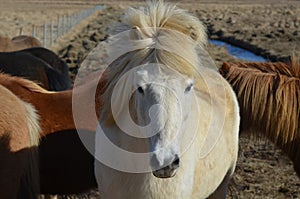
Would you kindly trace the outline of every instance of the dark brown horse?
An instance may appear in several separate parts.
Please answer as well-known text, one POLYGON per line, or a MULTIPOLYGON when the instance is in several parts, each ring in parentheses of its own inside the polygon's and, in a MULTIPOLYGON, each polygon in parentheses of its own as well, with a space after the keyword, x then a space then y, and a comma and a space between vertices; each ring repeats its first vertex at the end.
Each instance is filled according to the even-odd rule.
POLYGON ((37 198, 39 190, 38 165, 38 160, 37 145, 38 147, 40 128, 38 122, 38 116, 36 115, 34 107, 19 98, 6 88, 0 85, 0 109, 1 107, 0 116, 0 196, 2 199, 31 198, 37 198))
MULTIPOLYGON (((3 85, 23 100, 33 105, 37 110, 40 117, 40 124, 42 131, 41 135, 40 154, 41 193, 48 194, 71 194, 84 192, 97 187, 96 181, 94 175, 94 158, 87 150, 82 143, 76 130, 77 127, 86 131, 83 132, 88 139, 94 139, 95 121, 91 121, 87 114, 86 120, 82 122, 80 126, 75 126, 72 109, 72 90, 60 92, 48 92, 36 84, 28 80, 3 74, 0 74, 0 85, 3 85)), ((83 107, 90 105, 84 102, 86 98, 92 97, 90 90, 97 87, 99 93, 105 81, 98 82, 92 81, 92 83, 87 83, 81 86, 79 94, 83 107)), ((101 106, 99 100, 97 104, 97 107, 101 106)))
POLYGON ((71 82, 69 74, 68 67, 56 54, 49 50, 41 47, 36 47, 14 52, 4 52, 0 53, 0 71, 6 73, 10 74, 14 76, 18 76, 22 77, 38 82, 42 86, 48 90, 59 91, 69 89, 71 86, 71 82))
POLYGON ((248 131, 256 135, 263 136, 269 139, 286 152, 293 162, 295 170, 300 178, 300 59, 293 58, 291 62, 285 63, 280 62, 276 63, 224 63, 220 70, 221 74, 230 82, 236 93, 240 104, 241 119, 241 131, 248 131))
POLYGON ((31 36, 24 35, 20 35, 20 36, 13 37, 11 40, 9 37, 0 36, 0 52, 9 52, 16 51, 28 48, 37 47, 42 47, 42 45, 40 41, 36 38, 31 36))

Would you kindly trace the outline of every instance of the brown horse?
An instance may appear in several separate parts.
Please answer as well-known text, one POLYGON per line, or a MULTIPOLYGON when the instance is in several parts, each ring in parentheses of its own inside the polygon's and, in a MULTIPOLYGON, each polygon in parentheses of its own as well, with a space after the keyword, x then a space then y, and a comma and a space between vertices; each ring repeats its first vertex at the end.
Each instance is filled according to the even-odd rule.
POLYGON ((239 101, 242 120, 241 123, 241 131, 249 130, 251 132, 258 135, 263 135, 272 141, 285 151, 294 163, 294 167, 299 177, 300 175, 300 90, 300 59, 293 58, 291 62, 284 63, 280 62, 276 63, 224 63, 220 70, 221 74, 228 80, 233 87, 237 95, 239 101))
MULTIPOLYGON (((78 126, 75 127, 72 110, 72 97, 73 91, 71 90, 60 92, 49 92, 36 84, 28 80, 3 74, 0 74, 0 85, 3 85, 23 100, 33 105, 37 110, 40 116, 40 120, 42 132, 41 135, 42 139, 40 147, 40 165, 41 187, 41 193, 48 194, 68 194, 84 192, 92 188, 96 188, 97 186, 94 174, 94 158, 87 150, 82 143, 76 130, 76 127, 84 130, 88 139, 93 139, 96 126, 95 121, 91 121, 89 116, 78 126)), ((82 85, 79 93, 83 108, 88 105, 85 99, 92 97, 90 91, 97 87, 99 93, 104 83, 104 79, 99 83, 94 81, 82 85)), ((98 105, 102 102, 97 101, 98 105)))
POLYGON ((28 48, 35 47, 42 47, 42 45, 40 41, 36 38, 31 36, 24 35, 20 35, 20 36, 13 37, 11 40, 9 37, 0 36, 0 52, 9 52, 16 51, 28 48))
POLYGON ((71 82, 69 74, 68 67, 56 54, 49 50, 44 48, 39 47, 37 48, 31 48, 19 51, 13 52, 4 52, 0 53, 0 71, 16 76, 20 76, 35 81, 39 83, 48 90, 59 91, 69 89, 71 86, 71 82))
POLYGON ((40 130, 38 122, 38 117, 35 112, 35 109, 29 104, 21 100, 10 91, 4 87, 0 85, 0 105, 1 109, 0 114, 0 179, 0 195, 2 199, 27 198, 36 198, 39 191, 38 166, 38 157, 37 148, 39 140, 39 134, 40 130))

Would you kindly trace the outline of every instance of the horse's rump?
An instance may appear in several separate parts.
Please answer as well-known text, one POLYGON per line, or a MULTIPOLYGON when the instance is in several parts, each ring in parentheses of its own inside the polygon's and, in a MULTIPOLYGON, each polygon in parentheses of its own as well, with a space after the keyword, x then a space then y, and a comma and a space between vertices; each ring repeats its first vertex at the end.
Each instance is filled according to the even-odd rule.
POLYGON ((0 53, 0 68, 1 72, 7 73, 16 76, 24 77, 24 78, 41 83, 46 89, 51 90, 57 91, 69 89, 71 86, 71 82, 69 74, 67 65, 60 60, 57 56, 53 56, 51 52, 45 49, 41 48, 34 48, 20 51, 12 52, 0 53), (47 55, 51 55, 48 60, 47 55), (43 52, 47 52, 44 55, 43 52), (53 63, 54 67, 51 65, 53 63))
POLYGON ((30 48, 22 50, 19 52, 23 52, 34 56, 42 60, 51 66, 56 70, 62 74, 66 74, 68 71, 68 67, 65 62, 62 61, 57 54, 50 50, 42 47, 32 47, 34 48, 30 48))
POLYGON ((40 41, 36 38, 31 36, 24 35, 20 35, 20 36, 13 37, 11 40, 9 37, 0 36, 0 52, 11 52, 29 48, 36 47, 42 47, 42 45, 40 41))

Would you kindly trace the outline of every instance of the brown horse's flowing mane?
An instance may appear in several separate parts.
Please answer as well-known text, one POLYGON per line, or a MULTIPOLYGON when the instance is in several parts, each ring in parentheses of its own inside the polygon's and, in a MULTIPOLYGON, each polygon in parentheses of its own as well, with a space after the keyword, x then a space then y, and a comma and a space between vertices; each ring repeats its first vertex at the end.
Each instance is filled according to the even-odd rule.
POLYGON ((11 76, 12 75, 5 74, 0 72, 0 84, 4 84, 2 85, 13 83, 14 85, 18 85, 23 88, 30 91, 34 92, 43 93, 47 93, 50 92, 46 90, 38 85, 38 83, 34 83, 34 82, 23 78, 11 76))
POLYGON ((300 177, 300 58, 293 57, 290 62, 285 63, 281 62, 275 63, 260 63, 256 62, 250 63, 224 63, 219 72, 230 82, 236 93, 239 101, 242 120, 241 123, 241 131, 247 130, 253 135, 261 135, 265 136, 287 152, 290 157, 294 162, 295 168, 300 177))

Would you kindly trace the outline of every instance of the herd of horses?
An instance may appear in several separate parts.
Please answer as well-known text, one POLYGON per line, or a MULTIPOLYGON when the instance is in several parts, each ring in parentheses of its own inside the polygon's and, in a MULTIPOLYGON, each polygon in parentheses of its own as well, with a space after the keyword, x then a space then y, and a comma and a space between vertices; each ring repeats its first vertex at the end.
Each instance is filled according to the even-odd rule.
POLYGON ((265 63, 249 62, 224 63, 218 70, 202 64, 197 50, 207 42, 205 28, 199 20, 178 7, 158 1, 150 3, 141 9, 130 9, 121 29, 129 33, 117 39, 116 51, 122 52, 122 45, 128 45, 118 58, 111 62, 104 73, 95 73, 85 78, 85 83, 72 87, 67 65, 54 53, 42 47, 39 41, 32 37, 22 36, 11 39, 0 38, 0 107, 0 198, 37 198, 38 194, 75 194, 98 188, 101 198, 225 198, 228 182, 233 174, 236 163, 238 150, 238 135, 243 132, 265 137, 273 142, 286 152, 293 162, 296 173, 300 176, 300 58, 294 57, 291 62, 265 63), (131 154, 123 154, 105 147, 104 136, 123 150, 146 154, 142 160, 131 154), (142 125, 136 130, 143 138, 132 137, 120 127, 119 119, 126 126, 134 126, 130 122, 142 125), (79 122, 75 122, 74 113, 74 95, 81 110, 85 111, 79 122), (93 142, 92 151, 88 150, 80 138, 82 134, 93 142), (157 130, 157 134, 151 136, 147 135, 157 130), (132 51, 127 51, 132 44, 132 51), (158 104, 161 108, 153 108, 158 104))

